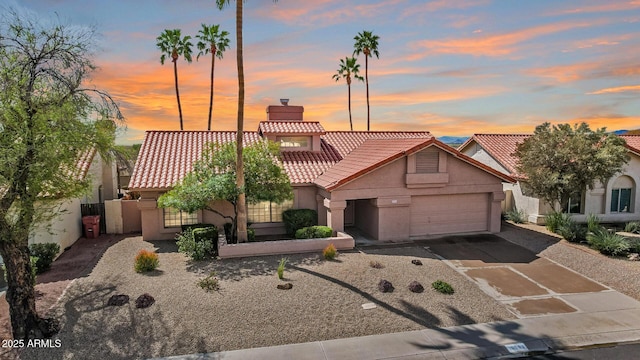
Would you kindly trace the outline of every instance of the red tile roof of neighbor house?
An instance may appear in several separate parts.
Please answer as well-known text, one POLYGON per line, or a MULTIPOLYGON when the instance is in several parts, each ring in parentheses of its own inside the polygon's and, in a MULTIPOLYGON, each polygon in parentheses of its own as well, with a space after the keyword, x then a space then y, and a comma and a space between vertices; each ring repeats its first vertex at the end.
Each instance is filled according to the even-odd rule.
POLYGON ((286 134, 318 134, 316 133, 324 134, 325 130, 318 121, 264 121, 259 124, 258 130, 259 134, 267 134, 271 133, 286 134))
MULTIPOLYGON (((131 179, 129 186, 132 190, 153 189, 163 190, 170 188, 185 176, 192 168, 192 163, 200 157, 204 144, 208 142, 227 142, 235 140, 235 131, 147 131, 131 179)), ((415 138, 430 139, 434 137, 428 132, 345 132, 327 132, 321 136, 321 151, 282 151, 281 156, 282 164, 290 179, 292 184, 310 184, 327 169, 339 162, 348 154, 368 139, 398 139, 415 138)), ((245 144, 262 138, 258 132, 244 132, 245 144)), ((309 129, 307 122, 297 121, 287 121, 288 130, 297 126, 301 129, 309 129)), ((267 124, 263 128, 273 130, 271 124, 267 124)), ((265 123, 274 123, 272 120, 265 123)))
MULTIPOLYGON (((521 143, 532 135, 526 134, 475 134, 458 148, 461 152, 473 142, 479 145, 492 157, 506 169, 508 170, 510 175, 516 178, 524 178, 516 171, 517 158, 514 154, 519 143, 521 143)), ((620 135, 626 142, 626 148, 640 156, 640 135, 620 135)))
POLYGON ((367 139, 350 153, 341 161, 327 170, 315 180, 316 184, 330 191, 335 189, 372 171, 395 160, 422 150, 430 146, 434 146, 468 163, 492 174, 508 182, 516 182, 512 178, 469 157, 432 137, 426 138, 380 139, 367 139))

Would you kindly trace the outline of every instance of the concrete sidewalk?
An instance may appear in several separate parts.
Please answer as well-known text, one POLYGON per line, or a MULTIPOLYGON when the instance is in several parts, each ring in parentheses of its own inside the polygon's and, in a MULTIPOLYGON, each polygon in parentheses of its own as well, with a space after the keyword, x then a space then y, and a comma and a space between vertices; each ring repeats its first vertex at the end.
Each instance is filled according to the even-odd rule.
POLYGON ((269 360, 292 359, 308 360, 381 359, 458 359, 507 358, 555 352, 587 346, 616 344, 640 340, 640 308, 631 303, 632 308, 584 313, 574 313, 521 319, 508 321, 441 328, 322 341, 316 342, 210 353, 168 357, 163 359, 265 359, 269 360))

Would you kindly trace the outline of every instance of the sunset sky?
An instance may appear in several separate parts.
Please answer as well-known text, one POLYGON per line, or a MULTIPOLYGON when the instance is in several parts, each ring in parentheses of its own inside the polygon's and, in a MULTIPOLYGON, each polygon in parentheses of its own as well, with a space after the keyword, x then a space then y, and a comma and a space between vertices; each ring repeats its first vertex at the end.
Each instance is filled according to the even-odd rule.
MULTIPOLYGON (((528 1, 448 0, 422 1, 387 0, 383 1, 289 0, 246 0, 244 18, 244 51, 246 82, 245 129, 253 131, 266 116, 265 107, 290 97, 290 105, 304 105, 304 119, 320 121, 326 130, 349 130, 346 83, 332 80, 340 59, 352 55, 355 34, 366 29, 380 36, 380 59, 370 58, 369 67, 372 130, 429 130, 436 136, 461 136, 491 132, 531 132, 540 122, 588 122, 592 128, 605 126, 611 130, 640 128, 640 0, 567 1, 547 0, 528 1)), ((235 4, 219 12, 214 1, 116 0, 21 0, 18 4, 47 17, 55 14, 72 24, 95 25, 101 34, 101 51, 96 58, 99 69, 92 78, 92 84, 113 94, 127 119, 128 130, 117 141, 127 144, 141 142, 145 130, 179 130, 179 122, 171 61, 161 65, 155 38, 165 29, 181 28, 184 34, 196 35, 201 23, 218 24, 231 33, 231 47, 216 64, 213 130, 234 130, 236 125, 237 79, 235 56, 235 4)), ((178 61, 178 75, 186 130, 206 130, 208 108, 210 55, 195 61, 197 50, 194 46, 194 62, 178 61)), ((351 86, 354 130, 366 130, 366 100, 364 83, 355 83, 351 86)), ((3 5, 16 4, 14 0, 0 0, 3 5)), ((361 71, 364 76, 364 57, 360 56, 361 71)))

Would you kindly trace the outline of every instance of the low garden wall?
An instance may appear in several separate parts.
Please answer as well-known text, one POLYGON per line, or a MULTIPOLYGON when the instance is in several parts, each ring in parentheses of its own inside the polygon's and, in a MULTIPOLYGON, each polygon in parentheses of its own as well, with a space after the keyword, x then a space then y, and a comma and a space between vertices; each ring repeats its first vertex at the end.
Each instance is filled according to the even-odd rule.
POLYGON ((329 238, 321 238, 257 242, 234 244, 219 243, 218 254, 220 258, 230 258, 269 255, 298 253, 313 252, 320 252, 331 243, 335 246, 337 250, 349 250, 355 248, 355 241, 351 236, 345 233, 338 232, 337 236, 329 238))

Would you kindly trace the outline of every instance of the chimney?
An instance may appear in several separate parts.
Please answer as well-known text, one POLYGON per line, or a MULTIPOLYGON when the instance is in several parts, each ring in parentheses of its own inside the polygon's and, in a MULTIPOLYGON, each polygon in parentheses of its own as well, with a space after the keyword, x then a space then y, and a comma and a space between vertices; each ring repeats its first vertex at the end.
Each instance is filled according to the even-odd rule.
POLYGON ((303 121, 303 114, 304 110, 303 106, 288 106, 289 100, 288 98, 284 98, 280 100, 281 105, 272 105, 268 106, 266 110, 267 114, 267 121, 303 121))

